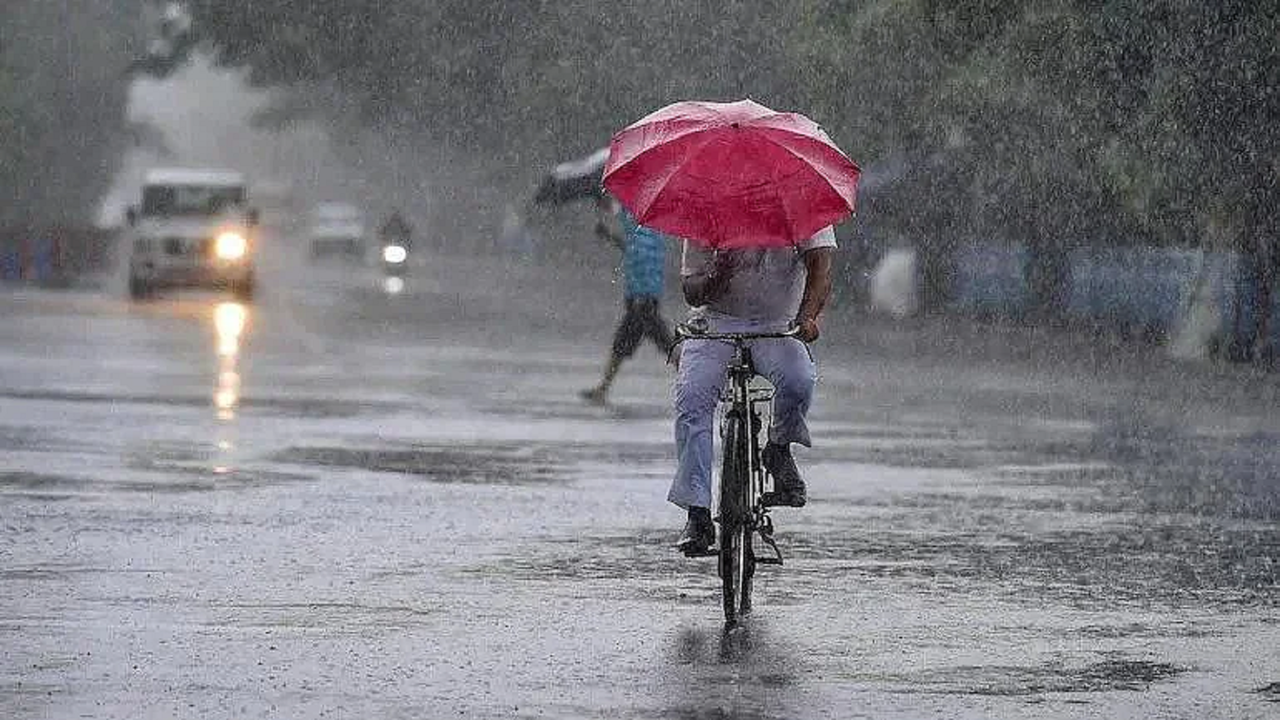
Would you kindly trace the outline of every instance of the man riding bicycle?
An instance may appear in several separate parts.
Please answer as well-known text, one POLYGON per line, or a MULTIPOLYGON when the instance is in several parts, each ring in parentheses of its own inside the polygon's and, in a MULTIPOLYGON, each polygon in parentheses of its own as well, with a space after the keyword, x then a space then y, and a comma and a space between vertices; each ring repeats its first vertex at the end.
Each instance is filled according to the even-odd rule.
MULTIPOLYGON (((806 488, 791 453, 790 444, 812 445, 806 421, 817 371, 807 346, 820 336, 818 321, 831 291, 831 258, 837 242, 830 226, 794 247, 779 249, 710 250, 685 241, 681 269, 683 293, 695 317, 704 318, 714 332, 780 332, 793 325, 798 329, 795 337, 752 341, 752 353, 757 371, 775 387, 772 420, 761 461, 774 480, 774 489, 762 498, 765 505, 799 507, 806 503, 806 488)), ((714 416, 734 346, 717 340, 690 338, 683 342, 675 388, 675 432, 678 466, 667 499, 688 511, 688 520, 676 547, 687 556, 707 552, 716 542, 716 531, 711 515, 714 416)))

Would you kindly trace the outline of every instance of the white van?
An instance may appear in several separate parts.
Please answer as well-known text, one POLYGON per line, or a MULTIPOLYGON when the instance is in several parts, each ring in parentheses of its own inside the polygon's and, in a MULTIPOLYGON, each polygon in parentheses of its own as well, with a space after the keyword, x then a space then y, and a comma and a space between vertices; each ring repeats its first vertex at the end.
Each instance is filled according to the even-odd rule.
POLYGON ((197 169, 156 169, 147 172, 143 182, 141 204, 129 209, 128 217, 131 252, 129 264, 129 293, 134 298, 145 297, 157 288, 185 286, 225 288, 241 299, 249 299, 253 294, 255 283, 253 255, 256 241, 257 210, 248 207, 247 186, 242 174, 229 171, 197 169))

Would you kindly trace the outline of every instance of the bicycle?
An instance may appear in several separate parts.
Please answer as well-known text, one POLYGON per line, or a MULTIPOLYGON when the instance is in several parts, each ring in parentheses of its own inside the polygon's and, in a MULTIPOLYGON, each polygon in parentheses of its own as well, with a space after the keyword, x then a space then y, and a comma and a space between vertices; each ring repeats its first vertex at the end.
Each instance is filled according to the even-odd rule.
POLYGON ((774 392, 772 387, 750 386, 757 374, 752 358, 750 343, 755 340, 789 338, 797 336, 796 327, 783 332, 757 333, 720 333, 707 331, 705 324, 684 323, 676 327, 677 342, 692 339, 725 341, 734 344, 734 353, 727 369, 727 380, 720 401, 724 411, 721 421, 722 457, 718 502, 719 548, 693 556, 718 556, 726 626, 733 627, 751 611, 751 593, 756 566, 760 564, 783 565, 783 558, 774 538, 774 528, 768 507, 762 502, 766 481, 766 473, 761 462, 760 432, 763 426, 761 408, 772 403, 774 392), (769 555, 756 556, 753 540, 756 535, 773 552, 769 555))

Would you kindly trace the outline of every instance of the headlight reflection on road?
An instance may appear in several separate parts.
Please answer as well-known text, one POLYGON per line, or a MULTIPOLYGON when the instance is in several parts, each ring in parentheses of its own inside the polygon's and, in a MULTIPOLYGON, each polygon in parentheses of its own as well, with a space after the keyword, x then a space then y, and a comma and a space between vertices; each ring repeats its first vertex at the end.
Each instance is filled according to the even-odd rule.
POLYGON ((214 322, 217 338, 218 372, 213 401, 219 420, 229 420, 234 418, 234 413, 240 402, 241 379, 238 370, 240 344, 248 319, 248 310, 243 304, 234 302, 221 302, 214 309, 214 322))
POLYGON ((227 411, 234 410, 239 400, 240 377, 235 371, 222 371, 219 375, 217 389, 215 393, 215 406, 221 411, 227 411))
POLYGON ((247 310, 244 305, 234 302, 223 302, 216 306, 214 314, 215 327, 218 339, 218 354, 223 357, 234 356, 239 353, 239 341, 244 329, 247 318, 247 310))
POLYGON ((403 278, 393 276, 383 278, 383 287, 385 292, 390 295, 396 295, 401 293, 404 289, 405 284, 403 278))

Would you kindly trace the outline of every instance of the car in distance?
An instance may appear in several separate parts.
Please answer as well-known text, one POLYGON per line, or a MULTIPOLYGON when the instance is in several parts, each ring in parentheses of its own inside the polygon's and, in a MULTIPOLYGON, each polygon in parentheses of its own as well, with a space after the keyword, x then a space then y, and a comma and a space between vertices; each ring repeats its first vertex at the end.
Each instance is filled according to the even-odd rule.
POLYGON ((349 202, 320 202, 313 207, 310 215, 308 231, 312 257, 316 259, 336 256, 355 261, 363 261, 366 254, 366 231, 364 215, 361 209, 349 202))

